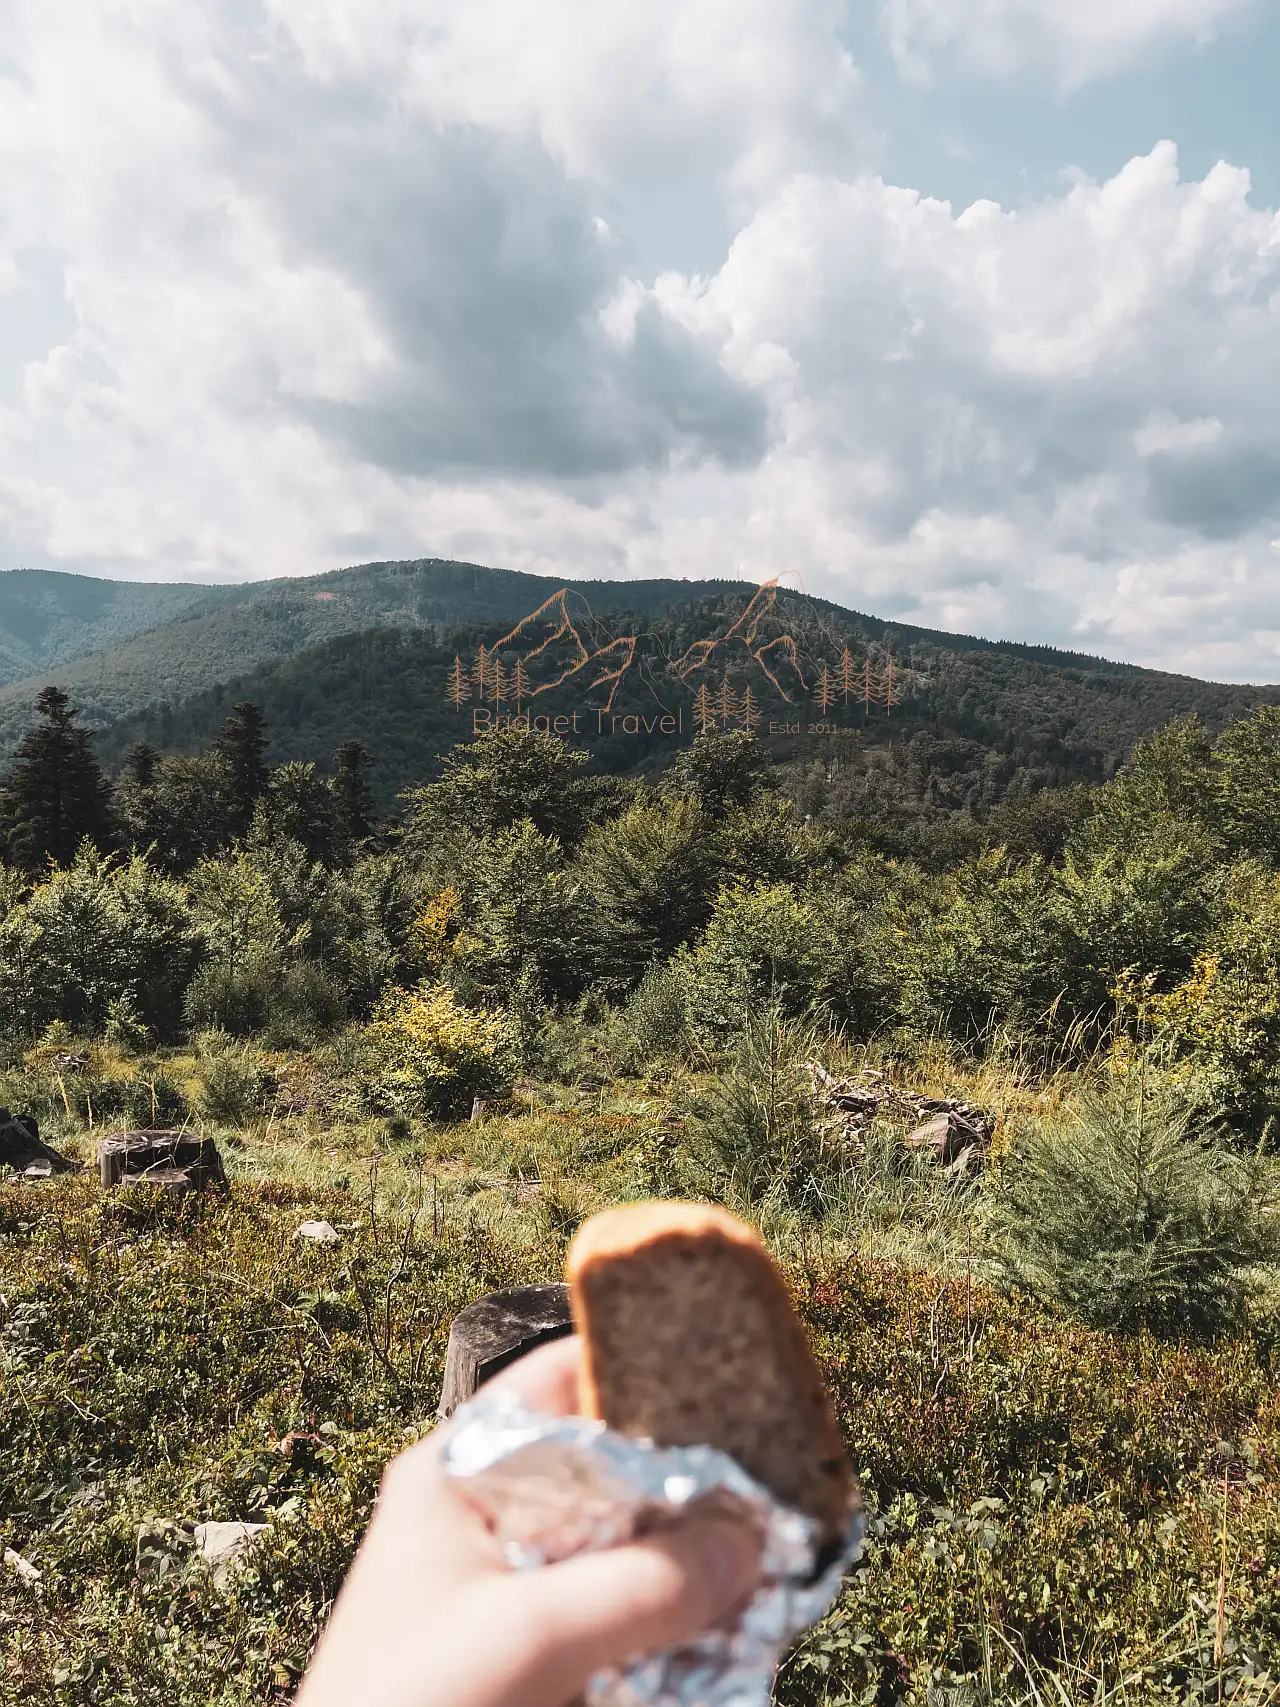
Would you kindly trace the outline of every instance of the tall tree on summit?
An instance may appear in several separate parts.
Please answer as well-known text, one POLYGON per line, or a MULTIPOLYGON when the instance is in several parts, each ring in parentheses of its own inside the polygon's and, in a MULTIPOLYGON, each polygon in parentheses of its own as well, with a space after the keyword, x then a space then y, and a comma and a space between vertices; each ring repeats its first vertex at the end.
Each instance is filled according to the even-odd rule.
POLYGON ((79 712, 61 689, 51 686, 40 692, 35 705, 42 720, 22 738, 0 793, 0 806, 10 858, 32 873, 42 870, 51 859, 62 866, 71 863, 82 840, 87 837, 102 847, 110 844, 112 827, 109 785, 92 751, 89 732, 78 725, 79 712))
POLYGON ((352 843, 358 843, 368 837, 374 829, 374 795, 364 775, 369 753, 359 740, 351 739, 342 743, 334 752, 335 773, 330 783, 341 826, 352 843))
POLYGON ((237 702, 215 741, 213 751, 224 772, 227 828, 231 836, 244 837, 252 823, 255 803, 264 790, 267 775, 264 756, 268 743, 261 709, 250 702, 237 702))

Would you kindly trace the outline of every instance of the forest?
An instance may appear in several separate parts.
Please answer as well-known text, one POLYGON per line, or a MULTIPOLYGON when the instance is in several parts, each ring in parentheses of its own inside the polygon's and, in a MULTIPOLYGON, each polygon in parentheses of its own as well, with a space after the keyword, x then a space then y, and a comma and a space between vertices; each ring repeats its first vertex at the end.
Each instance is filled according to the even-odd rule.
MULTIPOLYGON (((1280 1690, 1280 708, 1173 717, 1139 738, 1120 670, 1108 690, 1111 744, 1023 726, 1004 783, 950 797, 924 747, 943 738, 921 713, 894 768, 834 768, 740 728, 707 727, 660 762, 603 762, 553 734, 513 726, 446 744, 391 796, 372 733, 334 740, 329 759, 271 762, 271 696, 208 707, 185 752, 134 738, 109 777, 68 694, 47 686, 2 781, 0 1100, 75 1164, 116 1128, 188 1127, 217 1141, 232 1181, 228 1195, 104 1194, 87 1171, 0 1185, 0 1542, 22 1564, 0 1575, 1 1697, 44 1704, 288 1700, 393 1449, 432 1420, 450 1315, 482 1290, 556 1275, 571 1231, 601 1203, 658 1194, 720 1200, 757 1222, 785 1265, 831 1384, 872 1516, 868 1544, 833 1613, 783 1662, 776 1693, 782 1703, 1275 1701, 1280 1690), (233 1575, 211 1578, 192 1540, 197 1521, 263 1522, 261 1543, 233 1575), (313 1248, 294 1236, 303 1221, 327 1221, 334 1242, 313 1248)), ((1002 714, 998 678, 983 702, 969 675, 965 715, 984 754, 1002 714)))

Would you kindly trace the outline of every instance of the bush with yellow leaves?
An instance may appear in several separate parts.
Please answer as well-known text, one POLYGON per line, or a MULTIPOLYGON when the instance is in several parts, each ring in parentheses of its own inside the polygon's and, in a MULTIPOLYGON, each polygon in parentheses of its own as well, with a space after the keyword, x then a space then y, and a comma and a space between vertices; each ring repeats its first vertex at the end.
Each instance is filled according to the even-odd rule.
POLYGON ((383 1111, 401 1115, 425 1115, 441 1120, 460 1119, 470 1110, 474 1097, 491 1097, 504 1093, 514 1075, 515 1045, 505 1018, 462 1006, 449 986, 425 983, 413 989, 392 991, 381 1003, 365 1030, 362 1067, 365 1092, 370 1102, 383 1111))

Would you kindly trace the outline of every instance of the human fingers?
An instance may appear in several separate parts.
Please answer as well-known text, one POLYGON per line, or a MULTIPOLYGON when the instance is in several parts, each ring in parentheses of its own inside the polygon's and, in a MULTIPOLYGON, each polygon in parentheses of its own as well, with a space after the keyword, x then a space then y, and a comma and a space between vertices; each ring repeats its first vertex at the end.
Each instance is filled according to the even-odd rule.
POLYGON ((539 1347, 524 1356, 486 1384, 480 1393, 503 1391, 516 1395, 532 1408, 548 1415, 575 1415, 580 1405, 580 1375, 582 1363, 582 1342, 579 1336, 572 1335, 539 1347))
POLYGON ((592 1673, 642 1654, 672 1648, 712 1628, 738 1607, 760 1580, 760 1542, 744 1525, 723 1519, 692 1519, 662 1535, 573 1559, 507 1580, 503 1592, 516 1622, 528 1631, 532 1651, 528 1663, 525 1707, 559 1707, 581 1690, 592 1673))

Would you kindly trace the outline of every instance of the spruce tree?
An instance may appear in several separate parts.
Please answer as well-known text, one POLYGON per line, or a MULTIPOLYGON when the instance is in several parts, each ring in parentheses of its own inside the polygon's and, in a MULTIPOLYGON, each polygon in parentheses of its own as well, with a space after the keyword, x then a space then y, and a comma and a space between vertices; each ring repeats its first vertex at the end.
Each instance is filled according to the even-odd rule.
POLYGON ((255 803, 264 790, 267 774, 264 757, 268 743, 261 709, 250 702, 237 702, 215 741, 213 751, 223 770, 227 827, 232 836, 245 836, 252 822, 255 803))
POLYGON ((330 784, 342 828, 353 843, 361 842, 372 833, 375 821, 373 793, 366 780, 365 771, 368 755, 361 741, 353 739, 342 743, 334 753, 335 773, 330 784))
POLYGON ((71 863, 82 840, 87 837, 103 848, 110 844, 112 827, 109 785, 91 749, 89 733, 77 724, 79 713, 62 690, 51 685, 40 693, 35 706, 42 720, 22 738, 5 780, 0 800, 10 857, 26 869, 36 873, 52 860, 63 866, 71 863))
POLYGON ((160 840, 162 825, 156 787, 162 756, 156 746, 145 740, 139 740, 126 752, 115 787, 114 812, 121 839, 126 846, 144 850, 160 840))

